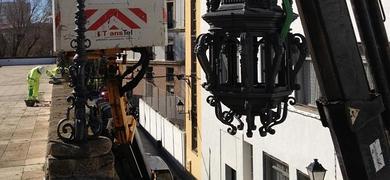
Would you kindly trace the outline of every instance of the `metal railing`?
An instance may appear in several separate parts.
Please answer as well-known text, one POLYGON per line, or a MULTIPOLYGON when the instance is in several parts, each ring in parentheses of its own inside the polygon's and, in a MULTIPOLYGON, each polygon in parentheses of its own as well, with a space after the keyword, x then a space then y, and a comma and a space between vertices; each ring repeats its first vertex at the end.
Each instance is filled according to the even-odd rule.
POLYGON ((178 97, 171 93, 161 89, 157 87, 152 83, 147 81, 143 81, 144 83, 144 90, 142 100, 143 98, 144 102, 157 112, 163 117, 167 119, 177 126, 181 129, 184 129, 184 114, 181 112, 179 112, 179 109, 185 107, 178 107, 178 105, 177 105, 179 101, 184 102, 184 98, 178 97))

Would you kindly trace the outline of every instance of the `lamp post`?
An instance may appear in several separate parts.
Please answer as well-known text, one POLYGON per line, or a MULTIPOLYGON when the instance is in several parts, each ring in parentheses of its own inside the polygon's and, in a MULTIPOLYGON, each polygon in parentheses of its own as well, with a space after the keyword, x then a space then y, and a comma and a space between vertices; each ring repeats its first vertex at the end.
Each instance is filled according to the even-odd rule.
POLYGON ((101 131, 101 124, 98 123, 96 128, 92 127, 94 124, 91 118, 89 118, 89 123, 87 117, 86 108, 92 108, 87 106, 87 98, 88 90, 86 85, 89 78, 88 74, 86 73, 87 59, 87 53, 86 49, 91 45, 89 40, 85 37, 86 27, 85 4, 85 0, 76 0, 77 4, 77 10, 75 18, 76 29, 74 30, 76 33, 76 39, 71 40, 71 47, 75 49, 76 54, 73 59, 74 63, 69 68, 70 75, 71 79, 70 87, 74 87, 74 93, 66 99, 72 105, 67 109, 66 118, 60 121, 57 127, 57 133, 58 137, 64 141, 69 142, 86 142, 88 137, 88 128, 92 128, 94 135, 99 135, 101 131), (70 119, 70 114, 73 109, 74 113, 74 119, 70 119))
POLYGON ((252 137, 253 131, 257 129, 256 121, 260 121, 261 125, 258 129, 261 136, 275 133, 274 126, 286 120, 288 104, 295 104, 295 99, 289 96, 294 90, 298 90, 300 86, 295 83, 295 78, 307 55, 307 48, 305 39, 302 35, 289 33, 291 23, 297 16, 293 13, 290 0, 282 0, 283 7, 277 6, 277 0, 207 0, 208 12, 202 17, 211 27, 208 34, 199 35, 195 49, 200 64, 206 75, 207 82, 201 85, 213 95, 207 98, 207 102, 215 108, 216 117, 223 123, 229 126, 228 133, 234 134, 239 130, 243 130, 244 126, 240 116, 246 116, 247 136, 252 137), (222 103, 230 110, 223 110, 222 103))
POLYGON ((177 110, 179 113, 180 114, 184 114, 185 112, 185 106, 183 102, 179 99, 178 103, 176 104, 177 110))
POLYGON ((318 161, 318 159, 314 159, 314 163, 313 161, 307 168, 308 173, 310 178, 310 180, 324 180, 326 171, 327 171, 318 161))

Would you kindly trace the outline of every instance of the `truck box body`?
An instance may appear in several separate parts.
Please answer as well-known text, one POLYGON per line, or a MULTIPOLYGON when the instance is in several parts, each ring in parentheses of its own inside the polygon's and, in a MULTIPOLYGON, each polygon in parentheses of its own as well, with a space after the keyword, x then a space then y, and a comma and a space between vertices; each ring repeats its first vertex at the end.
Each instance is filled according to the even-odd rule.
MULTIPOLYGON (((166 40, 166 22, 165 5, 164 0, 85 0, 85 14, 87 22, 86 27, 87 30, 85 34, 87 40, 86 45, 88 50, 113 49, 113 48, 126 49, 134 47, 165 46, 166 40)), ((61 51, 73 51, 76 44, 76 34, 73 30, 76 28, 75 21, 75 13, 77 9, 75 0, 54 0, 53 9, 55 17, 54 28, 54 49, 56 52, 61 51)))

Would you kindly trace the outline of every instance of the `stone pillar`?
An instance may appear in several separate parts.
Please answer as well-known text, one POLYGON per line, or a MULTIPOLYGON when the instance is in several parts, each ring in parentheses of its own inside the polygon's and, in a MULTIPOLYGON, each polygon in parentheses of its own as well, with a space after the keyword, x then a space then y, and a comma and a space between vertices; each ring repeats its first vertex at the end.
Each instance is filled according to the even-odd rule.
POLYGON ((61 141, 50 141, 49 150, 49 155, 47 159, 47 179, 114 179, 114 156, 110 149, 112 145, 111 140, 105 137, 100 137, 93 140, 88 140, 88 143, 78 144, 71 144, 65 143, 61 141))

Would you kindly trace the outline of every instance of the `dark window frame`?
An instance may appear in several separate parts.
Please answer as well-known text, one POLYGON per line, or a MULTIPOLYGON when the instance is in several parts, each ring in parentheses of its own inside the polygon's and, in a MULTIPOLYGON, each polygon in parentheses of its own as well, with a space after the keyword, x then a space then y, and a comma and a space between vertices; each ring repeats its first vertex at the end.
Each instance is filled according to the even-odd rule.
POLYGON ((174 68, 172 67, 166 67, 166 80, 167 82, 171 82, 174 81, 174 68))
POLYGON ((167 4, 167 28, 169 29, 173 29, 175 25, 174 19, 175 13, 175 5, 173 1, 168 1, 167 4))
POLYGON ((237 174, 236 170, 229 166, 230 165, 225 164, 225 180, 237 180, 237 174))
POLYGON ((153 75, 154 75, 153 71, 153 67, 151 66, 147 67, 147 69, 145 75, 146 80, 149 81, 153 80, 153 75))
POLYGON ((169 61, 173 61, 175 60, 174 51, 174 45, 172 44, 168 44, 165 48, 165 57, 166 55, 165 59, 169 61))
POLYGON ((297 170, 297 180, 310 180, 310 179, 309 175, 306 174, 299 170, 297 170))
POLYGON ((288 164, 273 156, 265 152, 263 152, 263 170, 264 180, 289 180, 289 168, 288 164))

